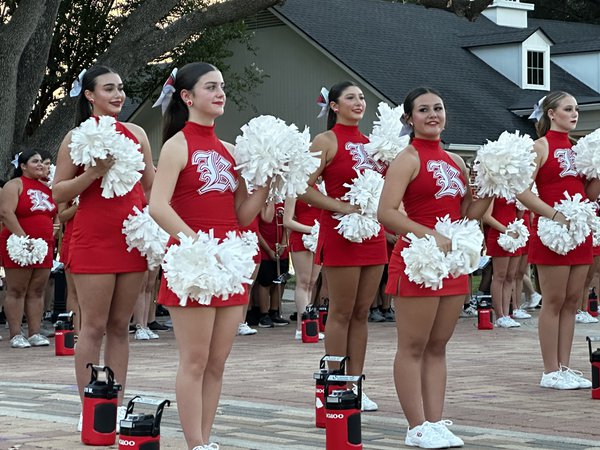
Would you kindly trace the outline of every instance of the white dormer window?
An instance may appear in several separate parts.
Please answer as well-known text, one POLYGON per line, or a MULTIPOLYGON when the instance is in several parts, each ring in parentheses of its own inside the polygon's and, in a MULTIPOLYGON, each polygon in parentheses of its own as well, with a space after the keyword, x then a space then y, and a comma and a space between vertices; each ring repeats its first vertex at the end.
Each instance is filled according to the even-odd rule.
POLYGON ((523 89, 550 90, 550 49, 551 41, 539 29, 523 42, 521 48, 521 86, 523 89))

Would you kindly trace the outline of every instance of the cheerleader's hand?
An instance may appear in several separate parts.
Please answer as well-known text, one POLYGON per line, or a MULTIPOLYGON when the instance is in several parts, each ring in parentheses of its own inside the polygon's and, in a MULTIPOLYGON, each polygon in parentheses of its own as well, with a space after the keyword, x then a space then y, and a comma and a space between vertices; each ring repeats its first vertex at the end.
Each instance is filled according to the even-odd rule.
POLYGON ((342 214, 346 214, 359 213, 361 212, 359 206, 357 205, 352 205, 351 203, 347 202, 338 201, 338 208, 335 212, 342 214))
POLYGON ((112 155, 108 155, 107 158, 103 159, 95 158, 94 161, 94 165, 88 168, 88 170, 92 171, 96 178, 100 178, 104 176, 110 169, 114 165, 115 161, 114 157, 112 155))
POLYGON ((562 213, 558 212, 554 215, 553 220, 567 226, 569 226, 569 221, 562 213))
POLYGON ((434 237, 437 245, 440 250, 445 254, 449 253, 452 249, 452 241, 448 238, 436 232, 432 233, 434 237))

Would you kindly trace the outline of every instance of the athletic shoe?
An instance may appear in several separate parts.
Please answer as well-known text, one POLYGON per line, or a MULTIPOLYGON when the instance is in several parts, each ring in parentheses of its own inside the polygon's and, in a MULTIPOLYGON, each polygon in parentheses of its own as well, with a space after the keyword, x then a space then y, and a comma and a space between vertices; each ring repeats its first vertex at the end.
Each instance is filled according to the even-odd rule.
POLYGON ((569 377, 565 377, 565 376, 561 370, 547 373, 543 373, 540 383, 541 388, 542 387, 563 390, 579 389, 579 383, 569 377))
POLYGON ((219 445, 215 443, 210 443, 210 444, 198 446, 196 446, 191 450, 219 450, 219 445))
POLYGON ((169 316, 169 312, 167 308, 166 308, 162 305, 158 304, 156 307, 156 311, 155 315, 158 316, 169 316))
MULTIPOLYGON (((378 409, 378 405, 367 396, 363 390, 361 397, 361 411, 377 411, 378 409)), ((356 394, 357 392, 357 385, 353 385, 352 391, 356 394)))
POLYGON ((38 333, 29 337, 28 340, 29 344, 34 347, 47 346, 50 344, 49 340, 45 337, 38 333))
POLYGON ((448 448, 450 444, 448 440, 442 436, 430 422, 425 421, 423 424, 408 429, 405 439, 405 445, 415 447, 430 449, 448 448))
POLYGON ((117 407, 116 428, 116 433, 120 433, 120 421, 125 419, 127 415, 127 407, 125 406, 119 406, 117 407))
MULTIPOLYGON (((302 331, 300 330, 296 330, 295 333, 295 340, 301 340, 302 338, 302 331)), ((320 332, 318 334, 319 336, 319 340, 323 340, 325 337, 326 336, 322 333, 320 332)))
POLYGON ((450 447, 456 448, 464 446, 464 441, 452 433, 448 428, 448 427, 453 425, 453 422, 449 420, 441 420, 435 423, 431 423, 431 425, 438 433, 442 437, 446 439, 449 443, 450 447))
POLYGON ((295 312, 291 314, 289 320, 292 321, 297 321, 297 312, 295 312))
POLYGON ((395 316, 395 312, 393 308, 388 308, 388 309, 383 311, 383 315, 385 319, 386 322, 394 322, 396 321, 395 316))
POLYGON ((542 295, 536 292, 534 292, 531 296, 526 308, 529 309, 535 309, 540 303, 542 299, 542 295))
POLYGON ((471 305, 469 305, 465 310, 464 307, 460 314, 460 317, 465 318, 473 317, 477 317, 477 311, 475 307, 471 305))
POLYGON ((561 371, 564 377, 577 383, 580 389, 588 389, 592 387, 592 382, 582 376, 584 374, 580 371, 571 369, 565 366, 561 366, 561 371))
POLYGON ((237 335, 243 335, 241 336, 249 335, 253 335, 257 333, 257 330, 250 328, 246 322, 244 322, 239 324, 238 328, 237 335))
POLYGON ((22 335, 20 334, 16 334, 10 341, 11 347, 14 348, 27 348, 31 347, 31 345, 29 341, 22 335))
POLYGON ((505 316, 509 327, 511 328, 514 327, 520 327, 521 325, 520 323, 514 320, 509 316, 505 316))
POLYGON ((598 323, 599 321, 599 319, 595 317, 594 317, 587 311, 582 312, 587 316, 588 323, 598 323))
POLYGON ((290 324, 290 321, 284 318, 277 314, 270 314, 270 318, 274 326, 286 326, 290 324))
POLYGON ((55 336, 55 330, 53 326, 51 325, 47 325, 43 322, 40 328, 40 334, 46 338, 50 338, 55 336))
POLYGON ((173 328, 172 320, 170 319, 166 321, 164 325, 171 329, 173 328))
POLYGON ((512 313, 512 317, 516 319, 528 319, 532 317, 531 315, 527 313, 524 309, 514 309, 512 313))
POLYGON ((155 320, 155 321, 148 323, 148 328, 153 331, 166 331, 170 330, 170 328, 162 324, 155 320))
POLYGON ((146 329, 139 324, 137 324, 134 339, 137 340, 150 340, 150 337, 146 331, 146 329))
POLYGON ((144 330, 150 339, 159 339, 159 335, 155 333, 148 327, 143 327, 144 330))
POLYGON ((77 427, 77 431, 80 432, 82 431, 83 427, 83 413, 80 413, 80 414, 77 427))
POLYGON ((386 319, 382 313, 379 309, 380 308, 374 308, 376 309, 371 309, 369 313, 368 320, 370 322, 384 322, 387 320, 386 319))
POLYGON ((579 309, 575 317, 575 322, 578 323, 582 323, 587 324, 585 323, 590 323, 587 312, 584 312, 580 310, 579 309))
POLYGON ((507 319, 509 318, 506 316, 502 316, 495 321, 495 326, 497 327, 506 328, 510 328, 511 326, 507 319))
POLYGON ((129 328, 128 329, 130 334, 132 334, 136 332, 136 325, 132 324, 129 324, 129 328))
POLYGON ((258 323, 258 327, 263 328, 273 328, 274 326, 273 320, 271 318, 267 313, 260 318, 258 323))

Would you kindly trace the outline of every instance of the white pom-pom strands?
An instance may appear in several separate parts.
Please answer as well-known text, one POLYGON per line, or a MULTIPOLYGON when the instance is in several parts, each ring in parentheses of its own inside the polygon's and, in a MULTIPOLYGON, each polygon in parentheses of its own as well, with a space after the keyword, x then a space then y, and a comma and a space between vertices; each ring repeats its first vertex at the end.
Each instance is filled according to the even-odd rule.
POLYGON ((449 268, 448 263, 444 254, 438 247, 434 237, 430 235, 420 238, 416 237, 413 233, 408 233, 406 237, 410 241, 410 245, 401 251, 401 255, 406 266, 405 272, 410 281, 430 289, 437 290, 443 287, 443 280, 449 276, 449 268))
POLYGON ((529 187, 535 167, 535 154, 533 150, 533 140, 526 134, 521 136, 518 131, 511 133, 504 131, 496 141, 488 141, 477 153, 474 164, 474 169, 476 173, 475 183, 480 197, 498 196, 510 199, 523 192, 529 187))
POLYGON ((250 283, 255 266, 253 259, 258 250, 258 240, 255 234, 251 232, 246 232, 239 236, 233 231, 227 233, 225 238, 221 241, 213 235, 212 229, 210 233, 198 232, 196 236, 190 237, 180 234, 180 242, 169 247, 165 255, 162 266, 168 286, 180 299, 180 305, 186 306, 188 298, 205 305, 210 304, 212 297, 222 297, 224 302, 233 294, 244 293, 244 284, 250 283))
POLYGON ((316 219, 314 224, 311 228, 311 232, 308 234, 302 234, 302 241, 306 249, 313 253, 317 252, 316 251, 320 226, 319 222, 316 219))
POLYGON ((525 246, 529 237, 529 232, 522 219, 516 219, 508 225, 506 231, 500 234, 497 241, 499 246, 506 251, 512 253, 525 246))
POLYGON ((579 139, 572 149, 575 154, 574 162, 577 169, 581 174, 589 178, 600 178, 600 128, 593 132, 579 139))
POLYGON ((142 154, 139 150, 141 146, 116 130, 116 120, 109 116, 102 116, 98 119, 91 117, 72 132, 71 141, 69 145, 71 157, 74 164, 83 166, 87 168, 96 164, 95 159, 106 159, 111 155, 114 159, 114 164, 102 178, 101 184, 103 197, 110 198, 127 194, 142 177, 141 171, 145 168, 142 154))
POLYGON ((7 240, 7 251, 11 260, 23 267, 41 263, 45 259, 48 252, 48 246, 47 242, 39 238, 31 238, 28 236, 19 236, 12 234, 7 240))
POLYGON ((313 153, 309 152, 310 142, 310 135, 307 127, 301 134, 295 125, 287 125, 283 120, 270 116, 259 116, 251 120, 241 128, 243 134, 237 138, 234 153, 235 160, 242 176, 246 181, 250 191, 254 186, 264 187, 270 180, 269 191, 269 199, 281 202, 287 197, 296 197, 304 193, 308 187, 308 180, 311 174, 315 172, 320 164, 319 153, 313 153))
POLYGON ((364 147, 366 152, 375 160, 388 164, 409 144, 410 136, 406 135, 401 136, 403 125, 401 121, 403 114, 403 106, 392 108, 385 102, 380 102, 378 106, 377 120, 374 123, 373 130, 369 137, 369 141, 364 147))
POLYGON ((134 248, 138 250, 142 256, 146 257, 148 264, 148 268, 152 270, 159 266, 163 259, 169 237, 169 235, 150 217, 148 205, 141 211, 134 206, 133 211, 123 223, 122 233, 125 235, 125 239, 128 246, 128 252, 134 248))
POLYGON ((435 230, 452 241, 452 250, 446 254, 449 266, 449 272, 450 276, 455 277, 462 275, 469 274, 477 270, 483 244, 484 237, 478 222, 474 220, 463 219, 452 222, 447 214, 444 218, 439 218, 435 226, 435 230))

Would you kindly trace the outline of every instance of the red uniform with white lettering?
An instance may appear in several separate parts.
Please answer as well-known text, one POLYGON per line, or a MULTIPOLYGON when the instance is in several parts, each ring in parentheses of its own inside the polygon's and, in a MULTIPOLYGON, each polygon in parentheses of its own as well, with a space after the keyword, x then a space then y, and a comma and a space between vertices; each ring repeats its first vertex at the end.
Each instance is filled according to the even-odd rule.
MULTIPOLYGON (((74 274, 83 273, 93 274, 112 273, 145 272, 148 267, 146 258, 141 255, 136 248, 129 251, 122 230, 124 221, 133 211, 134 205, 142 211, 145 201, 141 183, 137 183, 131 191, 124 195, 111 198, 102 198, 101 178, 96 180, 79 195, 79 207, 73 219, 73 228, 67 256, 66 265, 74 274)), ((137 143, 137 138, 121 122, 116 122, 116 130, 130 139, 137 143)))
MULTIPOLYGON (((299 223, 311 227, 315 224, 315 220, 319 220, 322 210, 312 206, 298 199, 295 204, 294 215, 294 220, 299 223)), ((290 230, 289 237, 289 244, 290 252, 299 252, 308 251, 303 242, 302 237, 306 233, 290 230)), ((315 185, 314 189, 317 189, 315 185)))
MULTIPOLYGON (((433 229, 439 217, 449 215, 452 222, 461 219, 461 204, 467 188, 466 181, 459 167, 448 153, 441 148, 438 140, 434 141, 414 138, 410 144, 417 150, 420 162, 419 172, 415 179, 408 184, 403 199, 404 207, 408 217, 412 220, 429 228, 433 229)), ((388 281, 385 293, 407 297, 445 296, 465 294, 469 293, 468 276, 464 275, 454 278, 449 277, 443 280, 443 288, 435 290, 418 285, 410 281, 404 271, 406 266, 400 252, 410 244, 399 238, 392 253, 388 270, 388 281)))
MULTIPOLYGON (((493 202, 492 217, 505 226, 506 226, 515 221, 517 217, 517 210, 515 200, 508 201, 502 197, 496 197, 493 202)), ((511 257, 521 255, 522 251, 519 249, 512 253, 505 250, 498 244, 498 239, 500 235, 500 232, 492 227, 486 226, 486 254, 493 257, 511 257)))
MULTIPOLYGON (((527 227, 530 237, 532 232, 531 227, 531 214, 530 210, 526 209, 523 211, 523 215, 522 217, 524 225, 527 227)), ((526 244, 521 250, 521 255, 528 255, 529 251, 530 243, 530 239, 529 237, 526 244)))
MULTIPOLYGON (((386 264, 387 260, 385 237, 382 226, 377 236, 359 243, 352 242, 344 238, 335 228, 340 222, 333 217, 333 211, 323 210, 320 217, 320 229, 315 257, 315 263, 325 266, 365 266, 386 264)), ((338 148, 333 160, 326 166, 322 174, 329 198, 341 198, 349 189, 343 185, 350 182, 357 177, 357 171, 374 170, 383 174, 387 167, 375 161, 364 151, 364 144, 369 142, 367 137, 360 132, 357 126, 349 126, 337 124, 331 129, 337 138, 338 148)))
POLYGON ((48 252, 44 260, 40 263, 33 265, 25 266, 21 266, 13 261, 8 255, 6 244, 8 239, 12 233, 5 226, 0 233, 0 246, 1 260, 5 268, 52 268, 52 263, 54 246, 53 227, 53 221, 57 211, 56 206, 52 198, 51 191, 48 186, 37 180, 21 176, 22 186, 22 191, 19 197, 15 213, 16 217, 24 232, 31 238, 40 238, 45 240, 48 245, 48 252))
MULTIPOLYGON (((238 186, 237 174, 234 169, 235 161, 223 144, 214 133, 214 127, 205 126, 192 122, 187 122, 182 130, 188 145, 188 156, 186 165, 179 175, 171 200, 171 205, 175 211, 194 231, 213 232, 215 237, 224 239, 227 231, 240 231, 235 208, 235 192, 238 186)), ((247 291, 232 295, 225 301, 220 297, 213 297, 209 305, 203 305, 189 298, 185 307, 224 307, 244 304, 248 302, 247 291)), ((168 306, 179 306, 179 298, 168 288, 166 280, 163 275, 158 297, 158 303, 168 306)), ((178 241, 171 237, 168 246, 178 241)))
MULTIPOLYGON (((535 180, 540 198, 552 207, 565 197, 564 193, 568 192, 571 196, 579 192, 585 198, 584 181, 576 169, 574 163, 574 153, 571 149, 572 145, 566 133, 551 130, 545 135, 549 148, 547 161, 539 169, 535 180)), ((588 236, 586 241, 565 255, 559 255, 542 244, 537 233, 538 216, 533 220, 530 238, 530 245, 529 262, 534 264, 549 265, 586 265, 592 263, 592 235, 588 236)))

